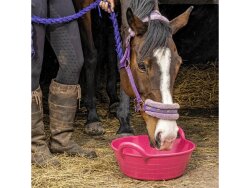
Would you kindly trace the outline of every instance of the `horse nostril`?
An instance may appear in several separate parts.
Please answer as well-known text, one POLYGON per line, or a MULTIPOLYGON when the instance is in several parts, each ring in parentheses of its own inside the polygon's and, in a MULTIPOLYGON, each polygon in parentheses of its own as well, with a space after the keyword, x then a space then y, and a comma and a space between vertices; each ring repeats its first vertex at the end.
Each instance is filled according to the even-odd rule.
POLYGON ((156 148, 159 149, 160 149, 161 145, 162 144, 158 141, 156 141, 156 148))
POLYGON ((161 146, 161 132, 158 132, 156 136, 156 146, 159 150, 161 146))
POLYGON ((150 146, 151 148, 155 148, 155 146, 154 142, 151 141, 151 138, 150 140, 150 146))

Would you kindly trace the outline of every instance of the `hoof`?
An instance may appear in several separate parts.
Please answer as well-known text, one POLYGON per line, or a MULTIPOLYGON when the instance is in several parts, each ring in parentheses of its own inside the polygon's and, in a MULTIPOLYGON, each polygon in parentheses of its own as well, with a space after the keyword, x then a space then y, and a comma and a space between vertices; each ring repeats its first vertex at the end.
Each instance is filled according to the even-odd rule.
POLYGON ((128 126, 124 127, 125 126, 120 126, 116 134, 119 135, 126 135, 126 134, 130 135, 134 135, 134 131, 132 127, 128 126))
POLYGON ((94 122, 86 124, 84 129, 85 133, 91 136, 99 136, 105 134, 105 131, 103 127, 102 126, 101 122, 94 122))
POLYGON ((132 133, 120 133, 122 134, 117 134, 117 138, 120 138, 130 136, 134 136, 134 134, 132 133))

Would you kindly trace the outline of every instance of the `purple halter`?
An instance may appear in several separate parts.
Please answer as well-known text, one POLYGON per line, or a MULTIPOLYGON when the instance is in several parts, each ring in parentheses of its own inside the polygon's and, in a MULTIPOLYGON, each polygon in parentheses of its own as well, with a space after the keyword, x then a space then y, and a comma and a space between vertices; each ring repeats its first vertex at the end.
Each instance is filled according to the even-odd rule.
MULTIPOLYGON (((126 49, 123 57, 120 61, 120 69, 125 68, 132 88, 135 95, 136 96, 135 101, 135 110, 136 112, 143 111, 147 114, 153 117, 166 120, 176 120, 179 118, 178 109, 180 108, 179 104, 175 103, 176 104, 165 104, 154 101, 150 99, 148 99, 144 102, 141 97, 138 91, 131 71, 130 64, 130 54, 131 50, 130 45, 131 38, 135 36, 135 33, 129 27, 129 34, 126 40, 126 49)), ((169 22, 169 20, 165 17, 161 15, 159 11, 155 10, 150 14, 150 16, 145 18, 141 21, 146 22, 150 20, 161 20, 165 22, 169 22)))

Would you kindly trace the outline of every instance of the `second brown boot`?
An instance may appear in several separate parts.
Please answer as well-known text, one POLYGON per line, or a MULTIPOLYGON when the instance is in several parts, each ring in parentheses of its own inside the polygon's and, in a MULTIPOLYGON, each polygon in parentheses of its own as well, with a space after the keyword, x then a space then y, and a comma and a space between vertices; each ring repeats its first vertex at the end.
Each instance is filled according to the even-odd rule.
POLYGON ((75 115, 77 107, 77 101, 80 97, 80 85, 66 85, 58 83, 52 80, 50 87, 49 99, 50 121, 51 138, 50 141, 50 151, 53 153, 65 153, 69 155, 75 155, 90 158, 97 158, 95 151, 90 151, 84 150, 77 144, 72 140, 71 141, 72 134, 74 130, 73 123, 74 123, 75 115))

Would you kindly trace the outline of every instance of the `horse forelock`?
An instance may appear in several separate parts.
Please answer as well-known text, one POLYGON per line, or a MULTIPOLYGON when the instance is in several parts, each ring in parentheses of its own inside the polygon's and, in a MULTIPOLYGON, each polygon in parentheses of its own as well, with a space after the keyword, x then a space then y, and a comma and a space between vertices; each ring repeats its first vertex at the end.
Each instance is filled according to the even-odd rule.
MULTIPOLYGON (((143 61, 145 59, 153 55, 155 49, 164 48, 168 47, 167 46, 167 40, 166 40, 170 33, 170 29, 169 24, 161 20, 150 20, 149 19, 147 32, 144 34, 143 39, 144 37, 143 42, 140 46, 138 53, 137 62, 139 63, 143 61)), ((132 10, 134 14, 142 20, 143 19, 150 16, 151 12, 156 9, 156 3, 158 3, 158 0, 131 0, 129 6, 132 10)))
POLYGON ((131 0, 129 6, 132 10, 135 15, 141 19, 142 19, 150 15, 150 14, 155 8, 155 0, 131 0))
POLYGON ((144 35, 144 39, 139 52, 138 62, 140 62, 145 59, 151 56, 153 56, 154 51, 157 49, 162 48, 167 48, 167 37, 168 37, 170 33, 170 29, 168 25, 169 24, 165 22, 160 20, 153 20, 148 22, 149 23, 147 32, 144 35))

